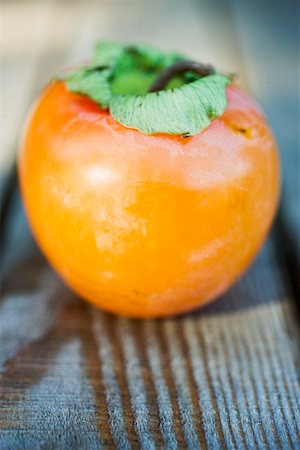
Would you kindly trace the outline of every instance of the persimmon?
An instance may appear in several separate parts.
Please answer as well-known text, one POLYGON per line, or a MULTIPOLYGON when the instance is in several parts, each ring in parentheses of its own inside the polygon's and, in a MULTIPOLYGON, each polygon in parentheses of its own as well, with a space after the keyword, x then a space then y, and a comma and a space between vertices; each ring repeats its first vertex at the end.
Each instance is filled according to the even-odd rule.
MULTIPOLYGON (((279 192, 279 165, 275 141, 260 108, 243 92, 230 81, 224 88, 226 104, 223 111, 197 132, 143 131, 114 118, 108 106, 103 107, 87 94, 73 92, 65 78, 52 81, 39 97, 28 120, 19 155, 19 170, 22 194, 28 218, 37 241, 50 263, 72 289, 84 298, 105 310, 133 317, 158 317, 180 313, 205 304, 219 296, 239 278, 254 259, 268 232, 277 207, 279 192)), ((177 87, 169 88, 170 94, 210 76, 198 77, 190 73, 177 87)), ((156 69, 152 79, 147 81, 148 88, 158 74, 156 69)), ((165 66, 171 67, 173 60, 165 66)), ((150 114, 156 114, 155 108, 150 114)))

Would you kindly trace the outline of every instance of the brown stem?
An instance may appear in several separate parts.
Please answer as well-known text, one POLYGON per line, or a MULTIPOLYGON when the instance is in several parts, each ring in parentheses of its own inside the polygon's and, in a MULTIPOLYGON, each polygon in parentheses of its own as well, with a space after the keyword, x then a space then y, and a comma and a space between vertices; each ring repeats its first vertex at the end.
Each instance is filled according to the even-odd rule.
POLYGON ((196 73, 202 77, 216 73, 214 67, 210 65, 204 65, 204 64, 189 60, 183 60, 177 62, 163 70, 155 81, 150 88, 148 92, 156 92, 164 89, 168 82, 177 75, 183 73, 187 71, 191 71, 196 73))

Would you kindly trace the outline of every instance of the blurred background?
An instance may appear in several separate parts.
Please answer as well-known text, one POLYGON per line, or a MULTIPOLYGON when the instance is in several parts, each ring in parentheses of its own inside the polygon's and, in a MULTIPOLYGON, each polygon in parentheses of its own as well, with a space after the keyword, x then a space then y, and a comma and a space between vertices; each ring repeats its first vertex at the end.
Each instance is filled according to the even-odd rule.
POLYGON ((300 254, 300 138, 299 0, 1 0, 0 5, 1 99, 0 150, 1 216, 3 299, 0 304, 0 393, 0 449, 35 448, 114 448, 119 441, 119 448, 163 448, 163 440, 173 442, 168 448, 198 448, 198 436, 202 448, 299 448, 299 376, 300 372, 299 327, 295 312, 299 308, 300 254), (282 201, 275 228, 254 264, 240 282, 218 301, 189 317, 144 323, 122 319, 96 310, 70 293, 55 276, 32 242, 18 192, 15 162, 25 117, 34 99, 54 74, 66 66, 89 59, 95 43, 100 40, 143 42, 180 51, 199 61, 212 64, 220 70, 238 75, 237 82, 255 98, 264 109, 276 137, 281 157, 283 182, 282 201), (125 447, 122 417, 122 411, 131 446, 125 447), (174 446, 173 425, 179 444, 174 446))

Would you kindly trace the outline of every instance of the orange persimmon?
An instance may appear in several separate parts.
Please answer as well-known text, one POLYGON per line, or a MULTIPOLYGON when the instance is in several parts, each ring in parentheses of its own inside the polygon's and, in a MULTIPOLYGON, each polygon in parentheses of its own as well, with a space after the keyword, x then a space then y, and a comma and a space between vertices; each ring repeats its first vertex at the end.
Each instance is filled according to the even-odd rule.
POLYGON ((279 194, 279 165, 275 142, 265 119, 257 105, 243 92, 231 84, 226 90, 227 106, 224 114, 217 118, 204 130, 187 138, 177 135, 160 134, 148 135, 120 124, 106 111, 89 98, 70 92, 63 81, 53 81, 38 99, 27 125, 19 158, 21 189, 29 221, 37 241, 51 264, 71 288, 84 298, 105 310, 133 317, 159 317, 183 312, 204 304, 220 295, 239 278, 255 257, 265 238, 275 213, 279 194))

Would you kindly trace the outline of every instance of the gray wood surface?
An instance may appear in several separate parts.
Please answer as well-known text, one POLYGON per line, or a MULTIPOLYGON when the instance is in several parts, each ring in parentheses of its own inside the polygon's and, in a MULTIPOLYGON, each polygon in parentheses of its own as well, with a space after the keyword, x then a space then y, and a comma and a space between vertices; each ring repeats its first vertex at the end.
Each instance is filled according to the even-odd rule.
POLYGON ((0 449, 58 448, 62 449, 141 448, 237 449, 242 448, 300 448, 300 362, 296 291, 285 256, 286 236, 290 239, 294 261, 299 261, 299 169, 299 80, 297 3, 267 0, 159 1, 53 1, 2 1, 1 10, 5 33, 1 43, 4 110, 0 168, 4 185, 15 156, 24 116, 31 102, 52 74, 63 66, 89 58, 94 42, 103 39, 149 42, 163 47, 187 51, 196 59, 213 63, 222 70, 239 73, 240 84, 253 93, 266 111, 278 141, 282 164, 283 190, 281 221, 251 268, 241 281, 216 303, 192 314, 174 319, 141 322, 122 319, 101 312, 83 302, 68 290, 51 270, 34 243, 27 225, 16 185, 11 189, 3 226, 2 298, 0 310, 0 449))

